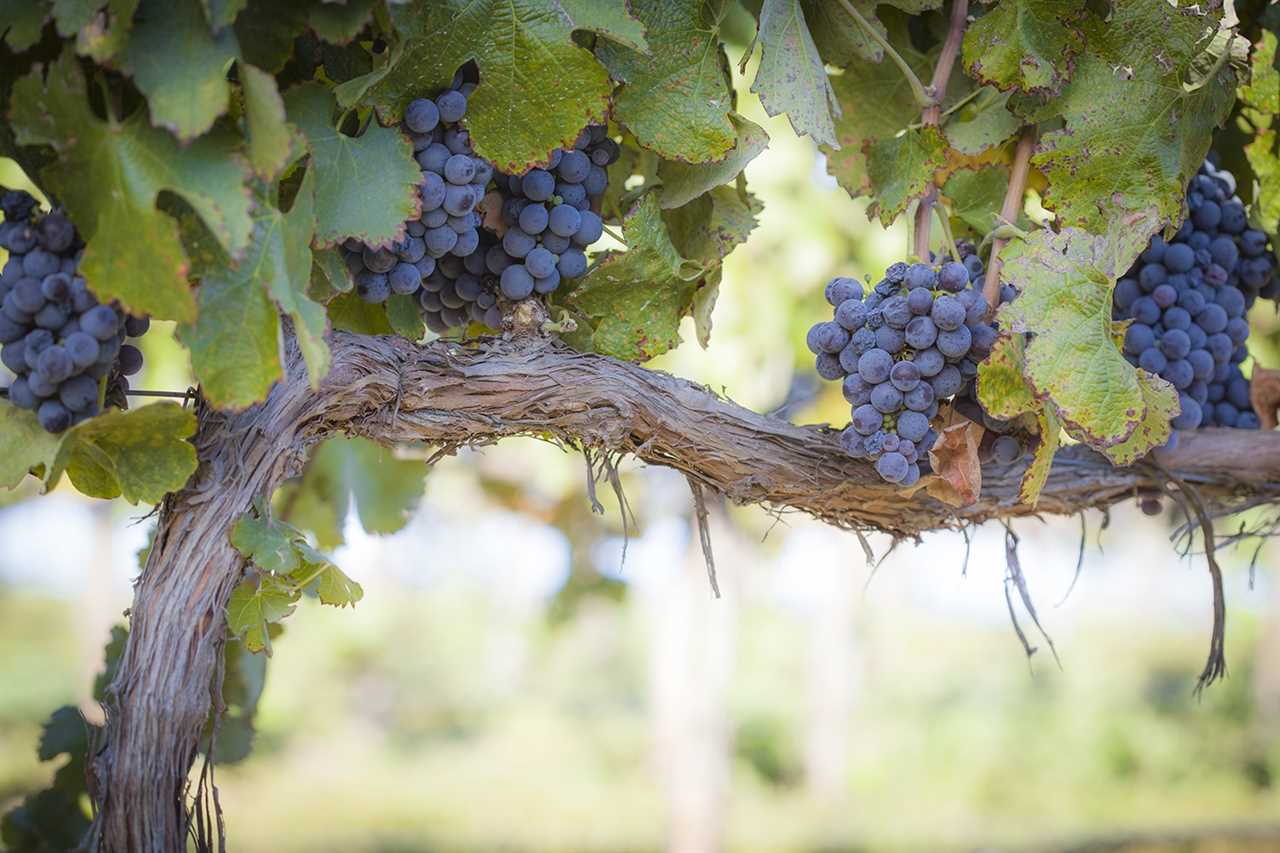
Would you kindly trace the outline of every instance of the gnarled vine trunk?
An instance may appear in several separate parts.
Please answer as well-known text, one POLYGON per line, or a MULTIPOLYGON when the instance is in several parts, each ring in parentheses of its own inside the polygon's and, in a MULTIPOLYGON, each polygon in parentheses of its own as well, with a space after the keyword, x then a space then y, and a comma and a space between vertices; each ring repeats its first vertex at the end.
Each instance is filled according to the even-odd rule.
MULTIPOLYGON (((841 453, 835 431, 795 425, 746 410, 691 382, 611 359, 577 352, 544 339, 490 340, 467 346, 443 341, 420 347, 401 338, 332 334, 333 368, 318 390, 309 389, 299 354, 290 342, 285 377, 263 404, 236 415, 201 410, 196 441, 201 466, 189 485, 162 505, 156 540, 136 588, 128 643, 109 693, 106 739, 92 761, 98 810, 93 839, 97 848, 115 853, 169 853, 186 849, 189 774, 213 699, 224 635, 224 606, 245 565, 228 541, 233 520, 302 466, 308 447, 335 432, 358 434, 385 443, 420 441, 457 447, 522 434, 550 435, 577 445, 672 467, 739 503, 802 511, 842 528, 883 530, 901 536, 1001 517, 1109 506, 1138 492, 1163 488, 1162 475, 1152 467, 1118 469, 1082 446, 1060 451, 1037 509, 1016 503, 1022 464, 984 468, 983 494, 976 504, 957 511, 920 493, 909 497, 880 481, 868 466, 841 453)), ((1159 454, 1161 464, 1196 486, 1210 510, 1219 512, 1280 497, 1280 434, 1206 429, 1184 437, 1178 450, 1159 454)))

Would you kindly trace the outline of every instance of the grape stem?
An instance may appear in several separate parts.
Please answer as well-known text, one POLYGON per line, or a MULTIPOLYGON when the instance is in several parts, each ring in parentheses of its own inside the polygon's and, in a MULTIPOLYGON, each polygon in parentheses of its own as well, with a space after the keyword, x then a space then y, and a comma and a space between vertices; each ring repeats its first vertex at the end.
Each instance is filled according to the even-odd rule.
POLYGON ((613 228, 607 225, 602 225, 602 230, 611 237, 621 243, 624 248, 628 245, 624 237, 613 229, 613 228))
MULTIPOLYGON (((968 0, 955 0, 952 6, 948 32, 941 51, 927 93, 930 102, 924 106, 921 116, 921 127, 938 127, 941 117, 941 107, 967 25, 968 13, 968 0)), ((922 261, 928 260, 931 234, 931 211, 938 198, 938 191, 935 183, 921 199, 915 218, 914 254, 922 261)))
POLYGON ((951 254, 952 259, 956 261, 960 261, 961 257, 949 224, 947 211, 940 205, 935 205, 934 208, 937 214, 937 218, 947 247, 951 254))
MULTIPOLYGON (((1017 217, 1022 208, 1031 157, 1036 139, 1036 125, 1026 125, 1023 130, 1018 142, 1011 170, 1009 182, 1000 215, 1002 222, 1016 224, 1017 217)), ((1000 253, 1008 241, 1006 237, 996 237, 993 241, 984 281, 983 294, 988 304, 989 317, 993 315, 999 303, 1001 261, 1000 253)))
MULTIPOLYGON (((934 98, 926 89, 919 78, 911 67, 889 42, 881 32, 874 27, 852 4, 849 0, 838 0, 846 11, 868 35, 900 69, 910 87, 916 102, 923 108, 927 108, 934 104, 934 98)), ((967 0, 960 0, 960 2, 967 4, 967 0)))

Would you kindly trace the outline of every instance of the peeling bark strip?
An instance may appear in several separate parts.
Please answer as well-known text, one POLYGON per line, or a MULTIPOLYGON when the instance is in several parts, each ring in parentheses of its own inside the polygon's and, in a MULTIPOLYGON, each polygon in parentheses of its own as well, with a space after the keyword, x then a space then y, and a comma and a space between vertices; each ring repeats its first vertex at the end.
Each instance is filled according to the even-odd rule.
MULTIPOLYGON (((317 392, 309 388, 302 358, 290 340, 285 375, 264 404, 234 415, 202 409, 195 441, 202 466, 187 488, 164 501, 154 546, 136 588, 127 647, 108 696, 109 716, 104 745, 92 758, 98 787, 97 849, 124 853, 169 853, 186 849, 188 775, 209 708, 224 636, 224 607, 245 566, 227 538, 234 519, 300 469, 310 446, 335 433, 359 434, 383 443, 417 441, 453 446, 489 443, 511 435, 544 436, 673 468, 735 502, 798 510, 845 529, 879 529, 901 537, 993 518, 1100 508, 1164 486, 1159 472, 1149 468, 1119 469, 1081 445, 1060 451, 1036 510, 1016 503, 1023 464, 985 468, 981 498, 969 507, 954 509, 921 494, 909 498, 879 479, 870 466, 843 455, 834 429, 798 426, 749 411, 687 380, 604 357, 579 353, 551 340, 483 341, 471 346, 439 341, 423 347, 399 338, 334 334, 330 337, 334 367, 317 392)), ((1210 515, 1280 498, 1280 434, 1232 430, 1202 430, 1182 435, 1178 450, 1157 454, 1162 467, 1197 488, 1210 515)))

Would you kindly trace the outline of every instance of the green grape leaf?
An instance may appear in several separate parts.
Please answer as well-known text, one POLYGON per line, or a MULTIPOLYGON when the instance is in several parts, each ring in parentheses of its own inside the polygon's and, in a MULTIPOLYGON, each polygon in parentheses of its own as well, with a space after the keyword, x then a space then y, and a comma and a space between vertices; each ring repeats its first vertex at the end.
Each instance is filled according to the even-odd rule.
POLYGON ((387 301, 386 314, 393 333, 412 341, 419 341, 426 335, 426 327, 416 300, 412 295, 394 294, 387 301))
POLYGON ((1167 444, 1172 434, 1171 422, 1180 412, 1180 402, 1176 390, 1165 380, 1142 369, 1136 369, 1140 390, 1147 405, 1146 414, 1129 437, 1119 444, 1100 448, 1101 452, 1117 466, 1128 466, 1145 456, 1151 449, 1161 447, 1167 444))
POLYGON ((404 220, 416 218, 420 206, 417 188, 421 175, 409 142, 399 131, 371 122, 363 134, 357 137, 347 136, 334 127, 335 102, 331 92, 319 84, 307 83, 285 93, 286 114, 306 137, 316 175, 315 198, 316 240, 326 244, 336 243, 348 237, 355 237, 371 245, 388 245, 404 236, 404 220))
POLYGON ((574 29, 592 31, 605 38, 643 53, 649 53, 649 48, 645 38, 645 26, 627 9, 627 0, 557 0, 573 22, 574 29))
POLYGON ((737 141, 733 149, 721 160, 709 163, 689 164, 677 161, 662 161, 658 168, 658 176, 662 183, 661 206, 665 209, 680 207, 717 186, 733 181, 753 159, 768 146, 769 138, 764 129, 735 113, 729 116, 736 130, 737 141))
MULTIPOLYGON (((92 695, 97 702, 105 702, 107 689, 115 678, 122 660, 128 636, 128 628, 122 624, 117 624, 111 627, 109 639, 103 650, 103 669, 95 677, 93 682, 92 695)), ((155 529, 153 526, 150 536, 154 542, 155 529)))
POLYGON ((747 240, 757 223, 756 219, 763 206, 749 193, 730 186, 719 186, 683 206, 663 213, 673 244, 682 256, 704 265, 705 273, 698 281, 691 308, 697 340, 704 349, 709 345, 712 328, 712 312, 716 303, 723 272, 721 262, 734 248, 747 240))
POLYGON ((662 162, 654 152, 640 148, 631 135, 624 132, 618 160, 609 169, 613 177, 606 188, 601 204, 601 214, 611 221, 620 221, 641 194, 657 182, 657 172, 662 162), (639 182, 628 180, 634 177, 640 178, 639 182), (633 184, 629 189, 627 183, 633 184))
POLYGON ((998 339, 989 356, 978 368, 978 397, 985 410, 998 419, 1012 420, 1028 414, 1037 420, 1039 433, 1032 460, 1024 472, 1019 495, 1021 502, 1035 506, 1048 476, 1060 439, 1060 425, 1054 413, 1034 397, 1024 376, 1025 364, 1025 338, 1021 335, 1004 334, 998 339))
POLYGON ((1086 13, 1085 6, 1076 0, 1003 0, 969 27, 962 43, 962 62, 967 73, 976 79, 1006 91, 1014 89, 1037 95, 1055 95, 1070 76, 1074 58, 1081 48, 1082 38, 1078 25, 1086 13))
MULTIPOLYGON (((1108 236, 1097 237, 1070 227, 1057 234, 1043 230, 1007 245, 1002 254, 1002 279, 1015 285, 1021 291, 1018 299, 1001 307, 999 314, 1004 329, 1035 333, 1026 350, 1024 374, 1038 398, 1051 402, 1064 427, 1079 439, 1101 449, 1118 444, 1130 437, 1145 417, 1151 402, 1143 390, 1137 370, 1125 360, 1115 340, 1121 326, 1111 319, 1113 282, 1124 272, 1158 226, 1158 214, 1153 209, 1128 218, 1108 236)), ((1161 405, 1169 403, 1176 409, 1176 393, 1167 385, 1159 390, 1161 405)))
POLYGON ((350 292, 354 285, 351 275, 339 250, 332 248, 313 250, 312 255, 313 261, 310 284, 308 289, 309 297, 318 302, 327 303, 339 294, 350 292))
POLYGON ((210 27, 214 30, 218 30, 233 23, 238 15, 246 6, 248 0, 200 0, 210 27))
POLYGON ((288 163, 291 152, 293 136, 286 122, 285 107, 273 76, 242 61, 237 67, 243 92, 248 158, 257 175, 264 180, 272 180, 288 163))
POLYGON ((240 410, 263 400, 271 387, 283 374, 280 356, 281 338, 279 317, 267 293, 264 277, 271 275, 267 237, 272 225, 269 219, 256 227, 259 237, 242 263, 233 266, 226 259, 221 265, 202 271, 202 282, 197 291, 198 314, 195 323, 179 325, 177 336, 190 353, 192 369, 204 395, 215 408, 240 410))
POLYGON ((302 556, 297 552, 296 543, 300 536, 299 531, 290 525, 274 519, 265 514, 246 513, 238 518, 232 528, 229 540, 239 553, 263 572, 284 575, 290 574, 303 565, 302 556))
POLYGON ((1082 24, 1086 44, 1077 59, 1074 74, 1060 95, 1029 116, 1038 122, 1060 115, 1065 125, 1044 135, 1032 162, 1050 182, 1044 201, 1064 225, 1080 226, 1099 233, 1107 230, 1118 217, 1155 206, 1166 223, 1181 217, 1185 187, 1205 159, 1214 129, 1227 117, 1233 103, 1235 74, 1226 63, 1192 92, 1184 89, 1183 81, 1195 64, 1206 29, 1216 27, 1216 18, 1199 12, 1193 7, 1178 9, 1167 3, 1128 0, 1115 4, 1111 18, 1105 22, 1090 16, 1082 24))
POLYGON ((679 342, 678 328, 681 319, 691 308, 702 267, 682 258, 671 242, 655 194, 649 193, 641 200, 624 221, 623 231, 628 247, 626 252, 610 252, 565 298, 565 304, 586 319, 590 327, 580 337, 573 339, 599 353, 636 361, 646 360, 670 349, 679 342))
POLYGON ((314 589, 322 604, 339 607, 353 606, 363 598, 363 590, 360 584, 354 581, 326 557, 304 542, 298 542, 296 548, 303 563, 302 567, 293 573, 293 580, 303 589, 314 589))
POLYGON ((588 51, 574 44, 570 19, 554 0, 452 0, 428 4, 405 4, 392 6, 392 20, 403 38, 395 63, 370 86, 367 94, 385 119, 397 118, 413 98, 436 95, 449 85, 457 68, 472 59, 479 67, 481 82, 469 98, 466 121, 476 152, 492 162, 499 171, 518 173, 547 158, 554 148, 571 144, 586 123, 604 119, 609 95, 609 77, 588 51))
POLYGON ((124 55, 125 68, 148 100, 152 124, 169 129, 185 142, 206 132, 229 107, 230 93, 226 72, 239 53, 234 31, 228 27, 213 35, 197 0, 142 0, 124 55))
MULTIPOLYGON (((892 137, 920 118, 920 108, 900 70, 892 61, 872 62, 856 58, 848 64, 843 74, 829 78, 841 107, 841 113, 835 124, 838 149, 824 144, 821 149, 826 156, 826 169, 854 197, 871 192, 865 147, 869 141, 892 137)), ((927 58, 913 49, 905 37, 890 39, 897 50, 918 75, 927 76, 930 66, 927 58)))
POLYGON ((196 305, 187 283, 188 264, 175 221, 156 209, 156 196, 164 189, 177 194, 195 210, 226 251, 237 257, 248 245, 252 223, 249 213, 251 198, 243 183, 245 172, 235 153, 235 141, 230 134, 213 132, 181 148, 169 133, 149 126, 141 111, 118 125, 99 121, 89 109, 83 75, 74 56, 65 50, 42 81, 39 68, 14 84, 12 121, 19 143, 53 146, 60 160, 42 171, 47 186, 65 205, 87 243, 80 270, 95 293, 104 300, 117 299, 132 313, 183 321, 193 320, 196 305))
POLYGON ((51 483, 65 470, 72 483, 87 496, 107 499, 122 496, 130 503, 157 503, 167 494, 182 488, 198 466, 195 449, 187 440, 196 432, 195 414, 172 402, 159 402, 127 411, 111 411, 77 425, 66 433, 49 479, 51 483))
POLYGON ((705 22, 703 4, 697 0, 633 0, 630 7, 646 28, 650 50, 648 56, 611 42, 597 46, 597 54, 614 78, 624 83, 615 94, 613 117, 633 134, 639 144, 666 159, 697 163, 721 159, 736 143, 734 127, 728 118, 734 107, 728 82, 727 63, 720 48, 718 28, 705 22))
POLYGON ((879 217, 881 224, 887 227, 901 214, 905 212, 911 201, 924 195, 933 184, 934 173, 946 164, 947 143, 937 127, 923 127, 909 130, 899 136, 871 141, 865 144, 868 180, 875 199, 868 208, 868 217, 879 217))
POLYGON ((47 0, 0 0, 0 42, 6 42, 13 52, 20 53, 26 50, 39 41, 44 24, 48 18, 50 11, 47 0))
POLYGON ((308 368, 309 379, 314 388, 328 371, 331 355, 324 337, 327 317, 323 306, 311 300, 306 292, 312 267, 310 240, 314 228, 313 201, 314 170, 308 168, 294 199, 293 207, 286 215, 261 199, 255 213, 255 240, 245 260, 234 266, 224 258, 210 269, 202 270, 202 283, 197 293, 199 312, 195 323, 179 327, 179 337, 191 352, 192 366, 206 398, 217 408, 239 410, 264 399, 271 386, 282 377, 280 322, 276 307, 292 318, 295 336, 308 368))
POLYGON ((374 534, 390 534, 402 529, 421 500, 427 468, 420 461, 397 459, 393 450, 364 438, 339 436, 328 439, 314 450, 302 477, 281 490, 280 505, 289 507, 289 519, 314 534, 321 547, 333 548, 344 543, 343 530, 350 500, 354 499, 356 513, 365 531, 374 534))
POLYGON ((310 12, 315 4, 314 0, 251 0, 236 18, 234 29, 239 46, 241 58, 246 62, 273 74, 281 71, 292 54, 296 38, 306 30, 310 12))
MULTIPOLYGON (((53 0, 52 12, 58 34, 64 38, 71 38, 92 21, 96 12, 104 5, 103 0, 53 0)), ((39 8, 40 4, 23 1, 28 7, 39 8)), ((0 21, 9 19, 0 12, 0 21)))
POLYGON ((755 197, 730 186, 717 186, 709 192, 678 208, 664 211, 663 215, 670 239, 680 256, 699 263, 707 269, 717 265, 737 246, 746 241, 757 224, 756 218, 763 208, 755 197))
POLYGON ((1245 117, 1255 129, 1255 138, 1244 147, 1245 155, 1258 181, 1258 189, 1253 207, 1255 222, 1266 232, 1275 235, 1280 224, 1280 137, 1277 133, 1276 116, 1280 114, 1280 73, 1275 65, 1277 56, 1277 35, 1271 32, 1264 32, 1252 55, 1250 84, 1239 87, 1239 95, 1245 117))
POLYGON ((256 573, 239 584, 232 592, 227 605, 227 624, 231 636, 241 640, 248 651, 272 654, 270 626, 279 623, 293 612, 301 594, 288 580, 277 575, 266 573, 256 573))
POLYGON ((64 754, 82 760, 88 748, 87 730, 90 726, 75 706, 63 706, 54 711, 42 728, 37 749, 37 756, 42 761, 50 761, 64 754))
MULTIPOLYGON (((984 235, 997 225, 1008 183, 1009 171, 1000 165, 976 170, 963 169, 952 174, 941 189, 942 197, 950 203, 952 216, 963 224, 972 235, 984 235)), ((1019 224, 1024 224, 1025 217, 1019 214, 1019 224)))
MULTIPOLYGON (((804 18, 808 23, 808 29, 823 62, 828 65, 841 68, 860 58, 878 64, 883 58, 883 50, 836 0, 801 0, 804 18)), ((872 26, 883 35, 886 29, 875 16, 876 0, 851 0, 852 4, 872 26)))
POLYGON ((312 266, 312 253, 310 244, 315 228, 314 188, 317 181, 315 169, 308 168, 289 211, 283 214, 270 209, 273 219, 266 241, 271 273, 264 278, 268 291, 278 307, 293 320, 293 330, 307 367, 310 384, 315 389, 329 370, 331 355, 328 345, 324 338, 327 322, 324 306, 310 299, 307 292, 312 266))
POLYGON ((260 698, 265 686, 267 656, 253 654, 237 641, 231 638, 223 645, 224 671, 221 690, 224 709, 217 722, 216 740, 212 738, 214 721, 212 712, 201 737, 200 750, 218 764, 231 764, 243 761, 251 752, 255 735, 254 723, 260 698))
POLYGON ((709 346, 713 327, 712 316, 718 297, 720 285, 723 277, 723 267, 717 266, 701 279, 693 298, 691 313, 695 328, 695 336, 700 346, 706 350, 709 346))
POLYGON ((841 109, 806 21, 799 0, 763 0, 757 38, 761 45, 761 60, 751 91, 758 94, 767 113, 773 117, 785 111, 797 134, 811 136, 820 144, 838 148, 833 116, 840 116, 841 109))
POLYGON ((127 43, 134 15, 140 0, 107 0, 105 16, 96 16, 80 29, 76 39, 76 52, 89 57, 100 63, 108 63, 120 52, 127 43))
POLYGON ((52 473, 63 436, 50 434, 40 426, 33 412, 20 409, 6 400, 0 400, 0 488, 10 489, 20 484, 32 469, 43 468, 45 474, 52 473))
MULTIPOLYGON (((858 59, 878 64, 884 57, 883 49, 845 9, 843 3, 835 0, 800 0, 809 31, 823 62, 828 65, 843 68, 858 59)), ((877 0, 849 0, 851 4, 874 29, 882 35, 887 35, 886 26, 875 16, 879 5, 891 6, 913 15, 941 7, 941 0, 890 0, 884 3, 877 0)))
POLYGON ((371 304, 364 301, 352 290, 337 296, 328 303, 326 307, 332 329, 367 335, 388 335, 394 333, 388 319, 385 306, 371 304))
POLYGON ((348 0, 344 5, 326 2, 312 8, 309 20, 310 27, 326 42, 341 45, 347 44, 358 35, 372 18, 376 0, 348 0))
POLYGON ((947 122, 944 128, 945 136, 952 147, 964 154, 977 155, 1012 138, 1021 128, 1022 120, 1008 109, 1009 94, 990 89, 984 89, 973 102, 953 115, 947 122))

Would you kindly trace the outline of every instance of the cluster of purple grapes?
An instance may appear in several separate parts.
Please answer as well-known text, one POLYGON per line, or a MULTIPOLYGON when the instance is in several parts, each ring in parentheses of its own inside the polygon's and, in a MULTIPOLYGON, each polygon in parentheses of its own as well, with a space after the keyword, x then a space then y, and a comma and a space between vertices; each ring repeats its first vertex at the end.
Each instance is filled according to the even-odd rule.
POLYGON ((835 309, 834 320, 815 324, 808 333, 807 344, 817 357, 817 372, 825 379, 843 381, 842 391, 851 408, 851 425, 842 432, 841 444, 852 457, 873 460, 878 474, 888 482, 909 487, 921 477, 921 464, 938 436, 929 423, 938 413, 939 403, 963 392, 976 375, 978 363, 989 354, 996 339, 995 329, 987 322, 988 304, 981 291, 983 267, 976 253, 938 265, 895 263, 868 294, 854 278, 835 278, 826 287, 826 299, 835 309))
POLYGON ((496 187, 502 199, 500 240, 485 257, 488 270, 500 276, 501 295, 514 302, 536 293, 545 294, 555 291, 562 279, 578 278, 586 272, 587 262, 584 249, 602 237, 603 222, 597 211, 599 202, 608 185, 607 167, 619 158, 619 145, 607 136, 607 127, 593 124, 581 133, 572 148, 555 150, 545 168, 534 168, 522 175, 496 175, 496 187))
POLYGON ((1250 404, 1249 384, 1238 367, 1249 355, 1245 345, 1249 332, 1246 312, 1259 296, 1272 299, 1280 295, 1280 280, 1275 276, 1276 258, 1268 249, 1266 233, 1249 227, 1243 203, 1234 195, 1235 181, 1231 174, 1206 162, 1190 185, 1187 194, 1188 216, 1170 242, 1156 235, 1131 269, 1117 283, 1114 294, 1114 318, 1132 321, 1125 333, 1124 354, 1130 362, 1169 381, 1178 390, 1181 412, 1171 423, 1177 429, 1213 426, 1256 429, 1260 423, 1250 404))
POLYGON ((370 303, 383 303, 393 294, 415 295, 427 325, 437 334, 473 321, 496 329, 501 325, 500 295, 513 302, 554 291, 563 279, 574 279, 587 272, 585 249, 604 233, 598 204, 608 184, 606 167, 616 161, 620 150, 603 125, 587 127, 570 149, 555 150, 546 168, 534 168, 522 175, 497 174, 490 163, 474 154, 468 131, 461 125, 469 96, 476 86, 474 70, 456 76, 452 87, 434 99, 414 99, 405 110, 402 126, 411 139, 422 175, 419 218, 406 221, 406 236, 390 248, 373 248, 352 237, 342 245, 359 296, 370 303))
POLYGON ((137 373, 144 362, 140 350, 124 341, 147 332, 149 318, 127 316, 116 304, 102 305, 77 272, 84 246, 70 220, 58 210, 39 217, 35 199, 23 190, 0 190, 0 209, 5 215, 0 227, 0 244, 10 255, 0 274, 0 363, 16 376, 8 387, 8 399, 17 407, 34 411, 41 426, 50 433, 58 433, 99 413, 102 399, 117 400, 128 390, 127 376, 137 373))

